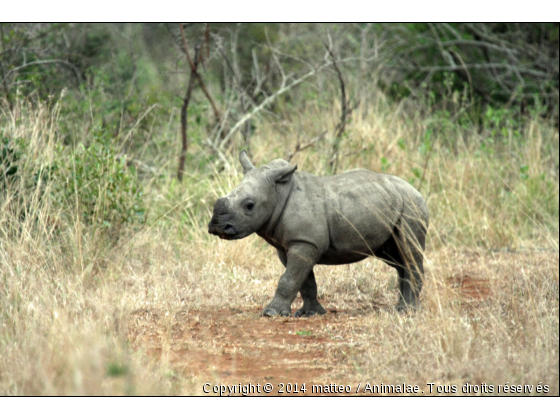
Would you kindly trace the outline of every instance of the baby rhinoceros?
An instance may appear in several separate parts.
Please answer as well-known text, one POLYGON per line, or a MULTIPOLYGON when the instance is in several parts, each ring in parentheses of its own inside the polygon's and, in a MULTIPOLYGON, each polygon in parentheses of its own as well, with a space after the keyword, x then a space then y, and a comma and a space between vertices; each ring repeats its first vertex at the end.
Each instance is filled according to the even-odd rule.
POLYGON ((353 170, 334 176, 322 177, 303 172, 296 172, 297 167, 281 159, 277 159, 257 169, 249 160, 246 153, 241 151, 239 158, 245 174, 241 184, 226 196, 216 201, 208 232, 224 239, 241 239, 255 232, 276 249, 279 258, 286 270, 281 277, 273 299, 264 309, 262 316, 290 316, 292 303, 299 291, 304 305, 294 313, 296 317, 327 313, 317 299, 317 286, 313 270, 315 264, 336 265, 358 262, 369 256, 376 256, 397 270, 400 295, 396 310, 418 307, 423 277, 423 253, 429 217, 426 203, 420 193, 408 183, 395 176, 359 169, 353 170))

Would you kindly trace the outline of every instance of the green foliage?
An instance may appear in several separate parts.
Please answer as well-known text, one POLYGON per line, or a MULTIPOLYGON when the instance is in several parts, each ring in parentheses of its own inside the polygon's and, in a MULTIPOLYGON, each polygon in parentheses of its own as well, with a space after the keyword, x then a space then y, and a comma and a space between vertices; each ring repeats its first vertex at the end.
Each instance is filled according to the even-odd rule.
POLYGON ((425 131, 424 136, 424 140, 420 145, 418 149, 418 150, 421 155, 427 155, 431 152, 432 148, 433 129, 429 128, 425 131))
MULTIPOLYGON (((418 95, 420 90, 432 92, 436 102, 444 101, 451 91, 462 91, 467 84, 470 100, 497 107, 507 104, 537 105, 540 115, 554 113, 557 117, 558 97, 558 65, 554 55, 558 48, 558 23, 494 24, 372 24, 363 37, 367 24, 267 24, 263 23, 233 24, 210 24, 210 48, 204 52, 205 79, 210 83, 219 83, 222 95, 235 84, 217 49, 219 43, 243 86, 254 86, 256 62, 261 68, 260 77, 268 80, 262 91, 257 93, 257 99, 268 95, 280 78, 279 70, 272 56, 270 45, 289 54, 282 57, 286 73, 298 74, 309 68, 306 62, 324 56, 324 44, 330 35, 340 59, 369 56, 380 40, 383 47, 375 61, 385 63, 385 73, 392 76, 376 77, 376 82, 395 99, 418 95)), ((87 83, 92 73, 100 69, 107 75, 110 88, 119 100, 131 99, 128 88, 132 80, 141 93, 151 91, 158 97, 167 90, 160 88, 175 75, 188 67, 184 56, 177 60, 176 46, 182 49, 177 24, 17 24, 5 23, 0 25, 2 40, 0 74, 9 90, 5 95, 10 101, 18 89, 25 94, 37 90, 42 100, 66 87, 75 88, 87 83)), ((189 24, 184 30, 191 49, 206 36, 206 24, 189 24)), ((349 62, 344 64, 344 75, 348 80, 357 76, 358 68, 349 62)), ((272 106, 279 106, 280 102, 297 103, 294 92, 289 92, 272 106)), ((319 96, 325 91, 301 88, 303 97, 319 96)), ((358 71, 375 74, 378 69, 373 65, 358 71)))
POLYGON ((126 375, 129 372, 129 368, 124 364, 116 362, 109 362, 106 368, 106 372, 107 376, 112 377, 118 377, 126 375))
POLYGON ((42 203, 45 198, 45 193, 49 182, 58 169, 56 164, 44 161, 40 158, 33 159, 34 153, 30 152, 28 142, 21 138, 13 139, 3 136, 0 140, 0 203, 5 199, 12 204, 6 208, 17 220, 22 221, 30 216, 35 220, 34 214, 38 204, 42 203))
POLYGON ((34 93, 43 100, 50 98, 64 88, 76 88, 83 82, 85 73, 87 69, 103 60, 107 60, 107 49, 109 37, 107 26, 90 24, 48 23, 21 24, 16 23, 2 23, 0 27, 2 61, 0 65, 0 74, 5 84, 4 90, 7 100, 11 101, 16 95, 16 91, 27 96, 34 93))
POLYGON ((106 130, 98 129, 94 132, 92 142, 86 147, 80 144, 72 154, 60 163, 65 166, 57 173, 56 192, 58 200, 67 203, 76 205, 82 224, 118 235, 123 227, 128 226, 136 228, 145 222, 145 210, 143 202, 143 194, 137 176, 135 167, 127 163, 125 156, 120 155, 112 137, 106 130))
POLYGON ((529 170, 529 166, 525 164, 523 165, 521 165, 519 169, 520 175, 523 180, 525 180, 529 179, 529 175, 528 174, 529 170))
MULTIPOLYGON (((324 63, 325 44, 330 38, 346 85, 346 93, 352 109, 344 135, 329 139, 339 117, 340 86, 333 68, 325 69, 278 98, 229 141, 222 150, 226 159, 233 161, 247 131, 257 156, 264 159, 263 144, 268 155, 281 156, 288 148, 281 139, 284 131, 305 137, 329 129, 328 146, 317 144, 317 159, 328 169, 332 146, 344 152, 339 164, 371 167, 400 174, 417 187, 434 188, 433 161, 451 153, 454 159, 468 153, 479 164, 510 159, 508 169, 495 168, 513 188, 503 193, 506 200, 518 197, 550 207, 549 185, 539 176, 541 165, 522 155, 530 142, 528 118, 536 121, 553 111, 554 80, 537 87, 528 73, 522 73, 527 83, 522 86, 509 79, 499 80, 514 92, 506 98, 485 64, 496 64, 496 74, 505 77, 504 65, 512 65, 501 49, 504 44, 523 55, 523 43, 533 42, 535 56, 558 40, 558 26, 534 25, 518 46, 510 35, 512 26, 451 24, 355 25, 211 24, 208 49, 204 45, 199 71, 223 118, 218 124, 204 92, 196 83, 188 109, 188 146, 185 179, 182 184, 173 178, 179 147, 179 115, 190 71, 176 25, 150 24, 32 25, 2 24, 4 50, 0 70, 9 75, 0 90, 0 103, 6 103, 6 114, 17 118, 10 106, 24 101, 31 107, 60 100, 56 122, 49 134, 55 151, 45 158, 40 150, 46 140, 40 135, 29 152, 24 140, 15 140, 13 133, 0 139, 0 190, 23 179, 17 194, 52 199, 69 222, 77 218, 87 227, 117 237, 124 226, 140 227, 145 219, 141 182, 152 200, 151 213, 157 227, 174 219, 183 238, 191 238, 193 229, 207 220, 213 200, 233 187, 222 178, 223 159, 206 142, 224 136, 242 115, 278 90, 284 77, 288 83, 324 63), (369 121, 375 127, 383 120, 382 113, 396 105, 404 115, 411 130, 397 129, 391 147, 381 148, 355 125, 375 106, 379 111, 379 121, 369 121), (28 60, 66 60, 68 64, 55 62, 16 69, 28 60), (475 29, 503 40, 505 44, 475 37, 475 29), (493 42, 495 54, 486 58, 481 46, 493 42), (134 157, 139 173, 126 160, 120 151, 134 157), (474 66, 465 71, 461 61, 474 66)), ((205 35, 206 24, 186 25, 186 38, 191 54, 205 35)), ((552 156, 551 167, 557 166, 557 147, 544 140, 542 154, 552 156)), ((521 60, 523 69, 539 72, 530 62, 521 60)), ((379 131, 373 135, 392 136, 391 132, 379 131)))
POLYGON ((542 23, 448 24, 404 24, 385 26, 387 32, 385 49, 391 57, 392 63, 401 71, 389 84, 383 83, 383 89, 396 99, 418 94, 418 88, 432 91, 437 102, 444 101, 450 91, 461 90, 464 84, 469 85, 469 95, 473 101, 498 107, 515 104, 522 106, 513 108, 518 112, 522 107, 529 106, 535 107, 540 102, 540 116, 547 115, 558 117, 558 23, 542 23))
POLYGON ((421 179, 422 175, 422 172, 420 168, 416 167, 415 166, 412 170, 413 174, 416 178, 421 179))
POLYGON ((391 166, 391 165, 386 157, 382 157, 380 161, 381 161, 381 171, 383 172, 387 172, 387 171, 391 166))
POLYGON ((558 203, 558 192, 557 185, 543 173, 536 176, 529 176, 529 167, 526 165, 522 165, 519 170, 520 176, 523 182, 517 183, 515 188, 509 199, 522 206, 523 210, 522 216, 516 222, 521 226, 526 225, 530 225, 535 222, 542 223, 547 226, 557 226, 560 215, 558 203))
POLYGON ((506 144, 510 138, 517 140, 521 138, 521 134, 520 130, 522 125, 522 120, 517 116, 515 111, 510 108, 503 107, 499 108, 495 108, 490 105, 487 105, 483 120, 483 125, 491 134, 492 142, 499 139, 506 144))
POLYGON ((6 137, 2 137, 0 140, 0 190, 5 189, 7 184, 11 178, 13 178, 16 173, 18 169, 18 162, 21 156, 21 152, 15 148, 11 143, 10 139, 6 137))
POLYGON ((242 24, 235 24, 217 24, 211 25, 211 31, 228 40, 235 46, 235 53, 241 76, 243 85, 247 84, 252 76, 252 69, 254 61, 253 54, 255 54, 259 62, 264 63, 269 62, 272 56, 267 46, 267 38, 273 44, 278 40, 279 24, 252 23, 242 24))

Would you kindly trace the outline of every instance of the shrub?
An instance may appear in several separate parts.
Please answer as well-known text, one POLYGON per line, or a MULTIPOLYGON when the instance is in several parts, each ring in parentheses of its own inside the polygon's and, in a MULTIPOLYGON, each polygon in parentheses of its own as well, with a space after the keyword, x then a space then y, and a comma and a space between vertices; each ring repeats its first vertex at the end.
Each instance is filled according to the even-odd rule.
POLYGON ((92 141, 87 147, 81 144, 71 153, 70 157, 61 159, 55 187, 55 193, 58 202, 64 202, 76 211, 70 211, 70 215, 77 215, 84 226, 108 234, 116 241, 124 227, 131 227, 136 229, 145 222, 145 213, 142 190, 139 184, 135 167, 127 162, 126 157, 120 153, 109 133, 102 129, 98 129, 94 132, 92 141))
POLYGON ((0 140, 0 190, 6 189, 8 182, 14 177, 17 172, 18 168, 18 162, 20 158, 21 153, 13 146, 9 138, 3 136, 0 140))

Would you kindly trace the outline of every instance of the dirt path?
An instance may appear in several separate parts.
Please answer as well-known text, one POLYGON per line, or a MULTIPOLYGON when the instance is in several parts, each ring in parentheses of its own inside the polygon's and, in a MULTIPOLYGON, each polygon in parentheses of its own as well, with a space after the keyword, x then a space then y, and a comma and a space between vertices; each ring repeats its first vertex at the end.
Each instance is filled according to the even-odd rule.
POLYGON ((335 366, 337 349, 354 343, 344 343, 343 337, 334 335, 338 329, 342 329, 351 317, 349 313, 330 313, 323 317, 270 319, 260 317, 262 309, 254 307, 243 311, 232 309, 191 311, 177 315, 169 323, 161 315, 143 311, 134 313, 136 327, 133 332, 137 343, 157 357, 166 357, 178 372, 191 376, 196 383, 226 384, 274 383, 273 395, 279 391, 278 384, 317 384, 330 383, 335 366))
MULTIPOLYGON (((213 394, 213 385, 261 384, 270 383, 275 387, 269 395, 282 391, 280 384, 284 384, 284 394, 287 394, 287 384, 298 384, 298 388, 305 383, 308 390, 297 395, 311 395, 311 385, 337 383, 345 385, 349 377, 357 378, 361 374, 352 363, 352 355, 367 350, 357 337, 368 329, 367 325, 384 313, 393 311, 392 307, 361 307, 357 303, 345 311, 329 311, 325 316, 306 318, 261 318, 262 307, 249 307, 212 310, 191 310, 170 314, 140 310, 134 311, 129 328, 129 339, 136 348, 141 348, 156 359, 167 362, 179 376, 191 380, 193 393, 204 394, 206 390, 213 394)), ((487 280, 466 275, 447 278, 448 287, 468 305, 480 303, 492 295, 487 280)), ((301 305, 299 297, 293 307, 301 305)), ((232 393, 240 394, 238 389, 232 393)))

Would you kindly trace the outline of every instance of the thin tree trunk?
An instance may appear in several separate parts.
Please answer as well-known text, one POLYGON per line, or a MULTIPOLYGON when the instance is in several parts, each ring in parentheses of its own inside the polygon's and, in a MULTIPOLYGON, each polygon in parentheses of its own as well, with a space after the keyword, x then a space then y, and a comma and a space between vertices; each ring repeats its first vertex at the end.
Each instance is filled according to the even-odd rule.
POLYGON ((188 139, 187 134, 188 124, 187 113, 190 100, 196 77, 196 72, 199 61, 200 47, 195 50, 195 56, 194 65, 191 69, 187 90, 181 110, 181 134, 182 142, 181 153, 179 158, 179 162, 177 175, 177 179, 182 182, 188 148, 188 139))

